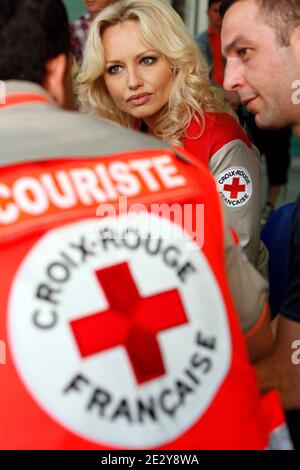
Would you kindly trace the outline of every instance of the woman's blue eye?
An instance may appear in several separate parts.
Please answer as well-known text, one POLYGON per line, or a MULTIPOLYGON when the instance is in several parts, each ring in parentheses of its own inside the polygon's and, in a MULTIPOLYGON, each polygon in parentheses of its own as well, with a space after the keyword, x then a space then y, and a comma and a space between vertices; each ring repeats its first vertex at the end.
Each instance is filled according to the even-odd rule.
POLYGON ((142 61, 142 64, 146 65, 150 65, 154 63, 157 59, 156 57, 148 56, 143 58, 142 57, 141 63, 142 61))
POLYGON ((108 73, 111 74, 118 74, 122 69, 123 68, 119 65, 115 65, 108 68, 108 73))

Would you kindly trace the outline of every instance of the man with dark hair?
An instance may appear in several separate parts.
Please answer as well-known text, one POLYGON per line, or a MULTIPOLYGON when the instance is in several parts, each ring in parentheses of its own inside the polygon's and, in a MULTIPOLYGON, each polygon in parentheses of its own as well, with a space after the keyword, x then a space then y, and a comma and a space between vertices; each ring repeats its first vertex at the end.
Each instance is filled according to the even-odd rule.
MULTIPOLYGON (((288 171, 290 163, 290 155, 289 151, 291 134, 289 126, 277 126, 275 131, 272 133, 265 129, 269 127, 257 123, 263 130, 258 129, 250 114, 248 121, 249 128, 254 142, 260 150, 266 157, 269 187, 268 188, 267 200, 263 210, 262 223, 264 223, 274 210, 275 204, 282 187, 288 182, 288 171)), ((261 17, 266 23, 275 28, 274 30, 280 44, 285 45, 288 43, 288 32, 297 19, 297 12, 294 8, 295 3, 291 1, 290 5, 295 16, 291 16, 286 11, 286 1, 263 1, 259 3, 260 5, 260 13, 261 17)), ((229 1, 222 2, 220 12, 223 17, 227 10, 236 1, 229 1)), ((274 79, 272 76, 272 82, 274 85, 274 79)), ((270 94, 270 85, 268 85, 269 91, 270 94)))
MULTIPOLYGON (((291 132, 290 128, 282 129, 271 132, 267 130, 262 130, 257 127, 251 114, 246 113, 243 107, 239 106, 240 102, 237 93, 233 91, 226 91, 227 98, 239 116, 242 122, 246 122, 249 134, 254 144, 257 146, 261 153, 265 155, 267 168, 268 180, 268 190, 266 203, 263 207, 261 221, 262 227, 274 210, 276 201, 280 193, 282 187, 287 183, 290 160, 290 152, 289 154, 291 132)), ((209 0, 208 5, 207 13, 209 20, 209 26, 208 30, 201 33, 196 36, 196 40, 210 67, 210 77, 213 83, 223 87, 225 62, 221 48, 221 36, 222 18, 220 12, 221 0, 209 0)))
POLYGON ((263 128, 280 128, 291 124, 299 134, 299 116, 298 107, 292 102, 293 86, 299 77, 299 57, 295 49, 297 45, 297 33, 300 20, 299 16, 300 4, 294 0, 229 0, 222 3, 221 10, 225 21, 222 32, 223 49, 227 62, 224 84, 226 89, 237 91, 243 103, 247 106, 248 110, 256 115, 256 123, 263 128), (247 24, 255 25, 255 31, 246 29, 247 24), (259 32, 263 35, 258 44, 255 43, 259 32), (244 26, 241 20, 247 20, 244 26), (290 15, 286 11, 290 9, 290 15))
MULTIPOLYGON (((61 28, 61 24, 67 24, 67 14, 60 2, 50 0, 41 2, 33 0, 29 1, 17 0, 12 1, 8 0, 1 0, 0 25, 0 41, 1 45, 0 62, 0 76, 1 80, 22 80, 34 82, 43 85, 45 77, 45 67, 49 60, 49 66, 52 59, 59 57, 61 71, 65 72, 67 58, 70 51, 70 38, 67 28, 61 28)), ((50 93, 55 91, 54 86, 50 93)))
MULTIPOLYGON (((225 0, 221 6, 221 13, 223 17, 222 38, 223 51, 227 59, 224 84, 226 89, 238 92, 241 100, 255 116, 256 123, 259 127, 276 129, 290 125, 300 138, 299 86, 300 70, 300 0, 225 0)), ((280 312, 274 352, 257 367, 262 389, 268 389, 274 386, 280 390, 284 406, 287 410, 296 409, 300 410, 300 369, 298 364, 300 329, 300 200, 298 200, 294 214, 290 248, 289 263, 285 298, 280 312)), ((298 446, 300 442, 299 423, 298 419, 298 435, 294 436, 298 446)))
POLYGON ((266 285, 250 264, 241 258, 230 231, 223 221, 219 198, 213 179, 191 156, 180 150, 176 152, 156 139, 95 118, 60 109, 65 102, 69 43, 67 18, 61 0, 2 0, 0 12, 2 41, 0 79, 5 78, 6 100, 0 106, 0 329, 9 348, 7 365, 1 369, 0 406, 0 449, 46 449, 161 448, 264 448, 286 433, 278 395, 259 396, 254 372, 249 362, 240 325, 246 334, 252 361, 257 361, 272 348, 266 301, 266 285), (232 407, 232 397, 239 395, 238 405, 232 407))

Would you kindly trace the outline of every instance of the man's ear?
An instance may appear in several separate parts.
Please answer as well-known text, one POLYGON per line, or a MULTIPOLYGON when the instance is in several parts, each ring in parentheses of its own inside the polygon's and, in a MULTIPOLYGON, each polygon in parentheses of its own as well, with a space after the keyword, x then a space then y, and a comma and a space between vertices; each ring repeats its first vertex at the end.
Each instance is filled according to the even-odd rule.
POLYGON ((300 25, 296 26, 291 35, 290 42, 294 55, 296 61, 300 66, 300 25))
POLYGON ((65 85, 64 83, 65 79, 65 75, 67 68, 67 57, 63 54, 57 55, 57 57, 50 59, 46 62, 45 69, 44 87, 50 94, 58 104, 62 107, 64 106, 65 98, 65 85))

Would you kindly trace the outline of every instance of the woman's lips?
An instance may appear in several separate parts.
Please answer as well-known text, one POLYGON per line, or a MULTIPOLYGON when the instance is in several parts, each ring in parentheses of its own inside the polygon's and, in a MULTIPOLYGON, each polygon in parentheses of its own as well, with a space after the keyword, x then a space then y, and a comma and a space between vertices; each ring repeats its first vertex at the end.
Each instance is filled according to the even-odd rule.
POLYGON ((151 98, 152 94, 148 93, 142 93, 144 94, 134 95, 132 96, 126 101, 135 106, 140 106, 144 104, 151 98))

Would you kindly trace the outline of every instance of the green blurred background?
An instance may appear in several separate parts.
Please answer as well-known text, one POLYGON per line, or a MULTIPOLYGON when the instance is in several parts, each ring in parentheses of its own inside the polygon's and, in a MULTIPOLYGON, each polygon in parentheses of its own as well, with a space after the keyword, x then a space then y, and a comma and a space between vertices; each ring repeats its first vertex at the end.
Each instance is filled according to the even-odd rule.
POLYGON ((76 19, 84 12, 85 8, 83 3, 82 0, 63 0, 66 7, 67 8, 70 20, 70 21, 74 21, 76 19))

